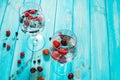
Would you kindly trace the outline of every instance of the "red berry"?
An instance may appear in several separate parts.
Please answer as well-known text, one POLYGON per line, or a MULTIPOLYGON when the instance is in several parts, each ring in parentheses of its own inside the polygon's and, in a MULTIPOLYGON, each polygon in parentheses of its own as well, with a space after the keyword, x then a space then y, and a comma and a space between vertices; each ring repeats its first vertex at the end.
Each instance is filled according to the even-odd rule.
POLYGON ((68 79, 73 79, 74 75, 71 73, 68 74, 68 79))
POLYGON ((41 72, 43 71, 43 68, 40 66, 38 66, 37 69, 40 73, 41 72))
POLYGON ((42 52, 44 53, 42 54, 48 55, 49 54, 49 50, 48 49, 44 49, 42 52))
POLYGON ((56 40, 53 41, 53 45, 56 49, 57 48, 60 46, 60 42, 59 42, 56 40))
POLYGON ((29 26, 29 21, 25 21, 24 24, 24 25, 29 26))
POLYGON ((34 18, 32 16, 28 16, 28 19, 31 20, 34 18))
POLYGON ((37 20, 38 17, 36 16, 32 18, 35 20, 37 20))
POLYGON ((9 37, 10 35, 10 30, 6 30, 6 36, 9 37))
POLYGON ((19 58, 17 62, 19 64, 21 64, 21 60, 19 58))
POLYGON ((11 45, 7 44, 7 50, 10 50, 10 46, 11 45))
POLYGON ((39 80, 44 80, 44 78, 42 77, 40 77, 39 80))
POLYGON ((66 40, 62 40, 61 43, 63 46, 67 46, 67 41, 66 40))
POLYGON ((36 11, 33 9, 31 9, 30 12, 30 14, 35 14, 36 11))
POLYGON ((42 22, 43 18, 42 20, 42 17, 41 17, 37 18, 38 23, 39 22, 42 22))
POLYGON ((52 53, 52 57, 54 60, 58 60, 60 56, 60 53, 57 51, 53 51, 52 53))
POLYGON ((32 73, 36 72, 36 69, 35 68, 31 68, 30 71, 32 73))
POLYGON ((28 17, 30 15, 29 12, 25 12, 25 17, 28 17))
POLYGON ((20 56, 23 57, 24 57, 25 53, 24 55, 24 52, 20 52, 20 56))
POLYGON ((68 51, 67 50, 66 48, 59 48, 59 50, 60 54, 64 56, 65 55, 66 55, 68 51))

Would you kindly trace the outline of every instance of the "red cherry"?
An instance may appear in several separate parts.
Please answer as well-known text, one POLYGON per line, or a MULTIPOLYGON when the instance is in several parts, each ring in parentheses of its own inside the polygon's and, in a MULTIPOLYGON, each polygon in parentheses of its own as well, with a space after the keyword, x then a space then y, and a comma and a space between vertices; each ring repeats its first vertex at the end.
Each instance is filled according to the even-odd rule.
POLYGON ((6 30, 6 36, 9 37, 11 32, 9 31, 11 30, 6 30))
POLYGON ((57 48, 60 46, 60 42, 59 42, 56 40, 53 41, 53 45, 56 49, 57 48))
POLYGON ((49 54, 49 50, 48 49, 44 49, 42 52, 44 53, 42 54, 48 55, 49 54))
POLYGON ((67 41, 66 40, 62 40, 61 43, 63 46, 67 46, 67 41))
POLYGON ((21 64, 21 60, 19 58, 17 62, 19 64, 21 64))
POLYGON ((67 50, 66 48, 59 48, 59 50, 60 54, 64 56, 65 55, 66 55, 68 51, 67 50))
POLYGON ((30 14, 35 14, 36 11, 33 9, 31 9, 30 12, 30 14))
POLYGON ((53 51, 51 56, 53 56, 51 57, 55 60, 58 60, 60 56, 60 53, 57 51, 53 51))
POLYGON ((23 57, 24 57, 25 53, 24 52, 20 52, 20 56, 23 57))
POLYGON ((30 71, 32 73, 36 72, 36 69, 35 68, 31 68, 30 71))
POLYGON ((37 69, 40 73, 41 72, 43 71, 43 68, 40 66, 38 66, 37 69))
POLYGON ((24 24, 24 25, 29 26, 29 21, 25 21, 24 24))
POLYGON ((31 20, 34 18, 32 16, 28 16, 28 19, 31 20))
POLYGON ((68 79, 73 79, 74 75, 71 73, 68 74, 68 79))
POLYGON ((25 17, 28 17, 30 15, 29 12, 25 12, 25 17))
POLYGON ((42 77, 40 77, 39 80, 44 80, 44 78, 42 77))
POLYGON ((7 44, 7 50, 10 50, 10 46, 11 45, 7 44))

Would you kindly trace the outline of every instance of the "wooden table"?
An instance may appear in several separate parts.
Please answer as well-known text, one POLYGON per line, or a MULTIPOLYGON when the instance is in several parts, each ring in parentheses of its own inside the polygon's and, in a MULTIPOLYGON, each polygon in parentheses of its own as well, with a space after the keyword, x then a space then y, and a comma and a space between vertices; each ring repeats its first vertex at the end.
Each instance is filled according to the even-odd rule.
MULTIPOLYGON (((32 63, 32 62, 25 67, 19 75, 13 76, 13 74, 15 74, 17 70, 21 69, 21 67, 17 65, 17 60, 20 59, 20 52, 23 51, 25 52, 25 56, 22 60, 21 66, 25 65, 26 61, 28 61, 30 58, 32 54, 36 54, 36 56, 41 56, 41 66, 43 66, 43 73, 42 73, 45 80, 68 80, 67 75, 63 76, 59 76, 54 73, 51 67, 51 60, 50 55, 48 58, 50 58, 46 60, 44 55, 42 54, 42 50, 37 52, 33 52, 28 49, 27 46, 27 35, 22 32, 20 28, 18 9, 18 7, 22 5, 26 2, 34 2, 40 5, 41 5, 46 21, 45 26, 45 28, 42 34, 45 38, 45 40, 46 44, 45 44, 44 48, 49 48, 50 40, 49 42, 49 37, 50 37, 57 31, 61 29, 67 29, 71 30, 76 34, 78 41, 77 48, 77 52, 76 50, 77 55, 73 61, 71 62, 72 64, 72 71, 74 75, 74 80, 120 80, 120 1, 118 0, 0 0, 0 79, 3 80, 8 80, 11 76, 17 78, 14 80, 30 80, 32 79, 30 71, 31 66, 37 66, 32 63), (10 45, 11 47, 9 51, 5 50, 7 49, 2 47, 4 42, 10 45), (11 33, 10 37, 6 39, 6 35, 5 34, 6 30, 10 30, 12 32, 11 33), (18 36, 16 37, 14 32, 18 32, 18 36)), ((37 61, 37 57, 33 57, 35 58, 32 60, 36 59, 37 61)), ((13 80, 15 79, 11 79, 9 80, 13 80)))

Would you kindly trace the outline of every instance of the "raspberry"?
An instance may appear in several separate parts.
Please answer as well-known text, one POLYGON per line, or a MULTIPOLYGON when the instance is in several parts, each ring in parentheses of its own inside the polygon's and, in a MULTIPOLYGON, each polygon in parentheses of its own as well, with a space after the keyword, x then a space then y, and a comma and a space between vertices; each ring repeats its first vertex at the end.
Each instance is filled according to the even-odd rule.
POLYGON ((6 36, 9 37, 11 32, 9 31, 11 30, 6 30, 6 36))
POLYGON ((29 21, 25 21, 24 24, 24 25, 29 26, 29 21))
POLYGON ((31 20, 34 18, 32 16, 28 16, 28 19, 31 20))
POLYGON ((30 14, 35 14, 36 11, 33 9, 31 9, 30 12, 30 14))
POLYGON ((56 40, 53 41, 53 45, 56 49, 57 48, 60 46, 60 42, 59 42, 56 40))
POLYGON ((25 12, 25 17, 28 17, 30 15, 29 12, 25 12))

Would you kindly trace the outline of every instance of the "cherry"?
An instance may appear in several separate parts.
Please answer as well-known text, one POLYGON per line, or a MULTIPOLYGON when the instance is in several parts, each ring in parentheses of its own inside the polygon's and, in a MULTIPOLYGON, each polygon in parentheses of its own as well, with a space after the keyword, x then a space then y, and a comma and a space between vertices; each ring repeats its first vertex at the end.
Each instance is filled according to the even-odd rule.
POLYGON ((44 78, 42 77, 40 77, 39 80, 44 80, 44 78))
POLYGON ((25 53, 24 52, 20 52, 20 56, 23 57, 25 56, 25 53))
POLYGON ((57 48, 60 46, 60 42, 56 40, 53 41, 53 45, 56 49, 57 48))
POLYGON ((67 41, 65 40, 61 40, 61 43, 63 46, 67 46, 67 41))
POLYGON ((48 49, 44 49, 42 52, 44 53, 42 54, 48 55, 49 54, 49 50, 48 49))
POLYGON ((7 44, 7 50, 10 50, 10 46, 11 45, 7 44))
POLYGON ((11 30, 6 30, 6 36, 9 37, 11 32, 9 31, 11 30))
POLYGON ((68 79, 73 79, 74 76, 73 73, 69 73, 68 75, 68 79))
POLYGON ((18 64, 21 64, 21 60, 19 58, 17 61, 18 64))
POLYGON ((35 68, 31 68, 30 71, 32 73, 36 72, 36 69, 35 68))
POLYGON ((40 73, 41 72, 43 71, 43 68, 40 66, 38 66, 37 69, 40 73))

